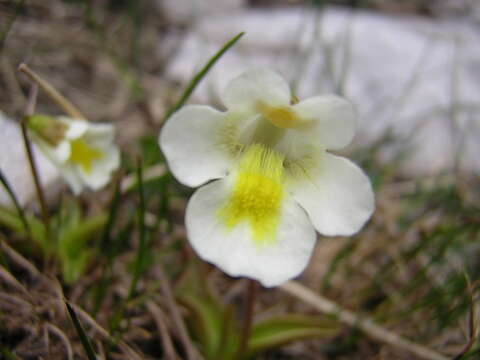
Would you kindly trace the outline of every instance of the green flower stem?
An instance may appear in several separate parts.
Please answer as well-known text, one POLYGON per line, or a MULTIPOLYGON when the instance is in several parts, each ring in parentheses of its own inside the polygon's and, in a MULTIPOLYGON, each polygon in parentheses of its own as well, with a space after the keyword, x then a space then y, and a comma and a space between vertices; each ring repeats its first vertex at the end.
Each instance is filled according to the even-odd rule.
POLYGON ((54 88, 50 83, 43 79, 25 64, 23 63, 19 65, 18 70, 26 75, 32 82, 36 84, 45 91, 60 108, 67 114, 73 118, 80 119, 86 119, 84 115, 67 99, 54 88))
POLYGON ((254 308, 256 297, 258 290, 258 282, 254 280, 249 279, 248 284, 246 296, 246 304, 241 335, 239 348, 237 352, 236 358, 239 360, 243 359, 246 353, 247 347, 251 332, 253 321, 254 312, 254 308))

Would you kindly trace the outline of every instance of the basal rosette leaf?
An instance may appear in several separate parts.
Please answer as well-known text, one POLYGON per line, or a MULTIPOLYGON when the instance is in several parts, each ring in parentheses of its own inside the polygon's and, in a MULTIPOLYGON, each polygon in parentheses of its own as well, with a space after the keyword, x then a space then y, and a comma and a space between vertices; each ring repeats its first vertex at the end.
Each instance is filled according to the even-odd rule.
POLYGON ((253 325, 251 336, 248 343, 247 356, 272 348, 276 348, 282 345, 296 341, 313 338, 330 338, 338 334, 341 328, 339 323, 333 319, 328 318, 324 316, 312 316, 292 314, 283 314, 285 315, 274 316, 258 322, 253 325))

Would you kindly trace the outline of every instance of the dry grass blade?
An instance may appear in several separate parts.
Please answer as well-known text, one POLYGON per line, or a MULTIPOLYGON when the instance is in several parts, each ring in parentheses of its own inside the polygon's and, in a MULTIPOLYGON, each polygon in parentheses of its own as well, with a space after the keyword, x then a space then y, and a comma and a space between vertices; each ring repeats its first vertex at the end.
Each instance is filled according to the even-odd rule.
POLYGON ((7 284, 18 291, 24 294, 29 295, 29 293, 27 289, 11 274, 7 271, 4 267, 0 266, 0 281, 2 280, 7 284))
POLYGON ((0 248, 10 259, 12 261, 20 267, 28 272, 32 278, 38 278, 42 275, 33 264, 12 248, 2 239, 0 239, 0 248))
POLYGON ((20 311, 24 309, 28 310, 26 311, 31 311, 32 307, 32 305, 28 302, 18 297, 2 292, 0 292, 0 303, 5 302, 10 304, 14 307, 16 311, 20 311))
POLYGON ((321 296, 295 281, 291 281, 279 287, 284 291, 309 304, 318 310, 322 312, 336 316, 339 321, 352 327, 358 328, 371 337, 393 346, 407 351, 415 355, 419 358, 427 360, 449 360, 446 356, 440 354, 428 348, 403 338, 383 327, 376 324, 371 320, 358 315, 341 307, 335 303, 321 296))
POLYGON ((185 350, 187 359, 190 360, 197 360, 201 358, 197 351, 190 338, 184 322, 182 318, 179 310, 175 301, 171 287, 169 282, 162 270, 157 265, 157 275, 160 281, 160 285, 164 296, 165 296, 168 308, 177 331, 180 337, 180 340, 185 350))
POLYGON ((32 82, 36 84, 44 90, 60 108, 61 108, 70 116, 74 118, 81 119, 85 119, 85 116, 67 99, 62 95, 49 83, 43 79, 32 70, 25 64, 19 64, 18 70, 26 75, 32 82))
POLYGON ((52 324, 48 323, 46 326, 47 330, 52 333, 59 338, 64 345, 66 350, 68 360, 73 360, 74 358, 72 347, 68 338, 64 333, 62 330, 61 330, 56 326, 52 324))
POLYGON ((147 309, 151 314, 157 327, 164 354, 166 360, 174 360, 179 358, 175 351, 165 320, 165 316, 163 312, 152 300, 146 303, 147 309))
MULTIPOLYGON (((100 325, 85 311, 78 306, 74 304, 70 304, 78 316, 81 318, 83 322, 87 323, 99 333, 103 338, 107 340, 111 340, 111 337, 107 330, 106 330, 100 325)), ((123 341, 120 340, 118 343, 118 346, 127 357, 128 359, 133 360, 144 360, 141 356, 128 345, 123 341)))
POLYGON ((478 333, 478 316, 477 305, 474 299, 475 297, 475 288, 479 282, 472 284, 466 274, 466 278, 468 286, 468 293, 470 310, 469 314, 468 323, 469 330, 468 337, 468 342, 459 354, 455 356, 453 360, 461 360, 471 349, 475 343, 478 333))

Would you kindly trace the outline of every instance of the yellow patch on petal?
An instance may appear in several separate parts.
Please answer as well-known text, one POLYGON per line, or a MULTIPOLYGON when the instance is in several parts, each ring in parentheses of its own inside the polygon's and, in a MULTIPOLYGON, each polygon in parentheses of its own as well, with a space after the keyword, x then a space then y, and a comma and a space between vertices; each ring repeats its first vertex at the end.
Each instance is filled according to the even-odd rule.
POLYGON ((232 192, 226 204, 219 210, 218 214, 226 226, 231 229, 241 222, 247 222, 250 226, 254 242, 259 246, 275 239, 278 226, 282 200, 284 195, 283 174, 283 166, 284 156, 260 144, 254 144, 247 149, 240 160, 238 170, 232 192))
POLYGON ((90 147, 84 140, 80 139, 75 139, 70 142, 71 148, 71 152, 70 156, 69 161, 81 166, 82 166, 85 172, 90 172, 91 170, 92 162, 101 158, 103 155, 101 151, 97 149, 90 147))
POLYGON ((301 119, 296 115, 291 106, 282 106, 272 107, 266 104, 260 103, 258 107, 262 115, 270 122, 274 125, 281 128, 293 128, 301 124, 301 119))

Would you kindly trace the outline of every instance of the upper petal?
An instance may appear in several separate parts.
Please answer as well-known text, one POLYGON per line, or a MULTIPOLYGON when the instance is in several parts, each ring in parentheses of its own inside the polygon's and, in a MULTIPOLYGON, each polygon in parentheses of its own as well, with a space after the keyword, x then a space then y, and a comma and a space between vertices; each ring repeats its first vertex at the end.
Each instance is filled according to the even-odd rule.
POLYGON ((352 141, 356 128, 355 121, 356 114, 352 103, 343 98, 333 95, 313 97, 300 102, 293 107, 297 116, 305 120, 310 120, 304 125, 293 131, 298 133, 305 141, 305 138, 315 141, 321 148, 334 150, 342 148, 346 146, 352 141))
POLYGON ((231 276, 243 276, 257 280, 267 287, 275 286, 294 278, 302 272, 308 263, 315 243, 316 237, 315 231, 303 209, 290 198, 285 198, 282 208, 275 241, 260 246, 254 242, 248 223, 237 224, 233 229, 227 228, 218 215, 218 211, 224 204, 228 197, 232 186, 224 179, 213 182, 202 187, 196 191, 188 203, 186 215, 186 223, 188 238, 192 246, 201 258, 216 265, 231 276))
POLYGON ((89 127, 89 123, 85 120, 81 119, 77 119, 65 116, 60 116, 59 115, 58 120, 62 122, 66 125, 68 126, 65 136, 66 139, 75 139, 80 137, 85 134, 89 127))
POLYGON ((231 165, 231 159, 227 150, 223 147, 219 138, 219 132, 225 121, 225 114, 207 106, 197 105, 187 105, 173 115, 165 124, 160 134, 159 143, 174 176, 182 183, 188 186, 196 187, 212 179, 224 177, 231 165))
POLYGON ((245 72, 231 81, 227 86, 223 97, 223 101, 226 107, 230 110, 234 110, 242 112, 257 112, 259 102, 272 106, 285 105, 290 104, 291 93, 288 83, 277 73, 267 68, 254 68, 245 72))
POLYGON ((115 135, 115 128, 112 124, 106 123, 89 123, 88 129, 84 135, 88 142, 97 144, 101 146, 105 146, 107 144, 113 143, 115 135))
POLYGON ((296 180, 291 187, 291 191, 294 197, 307 212, 315 228, 322 234, 330 236, 335 236, 339 235, 346 236, 356 233, 370 217, 374 209, 374 196, 369 179, 357 165, 345 158, 326 153, 320 157, 318 167, 310 170, 302 181, 296 180))

